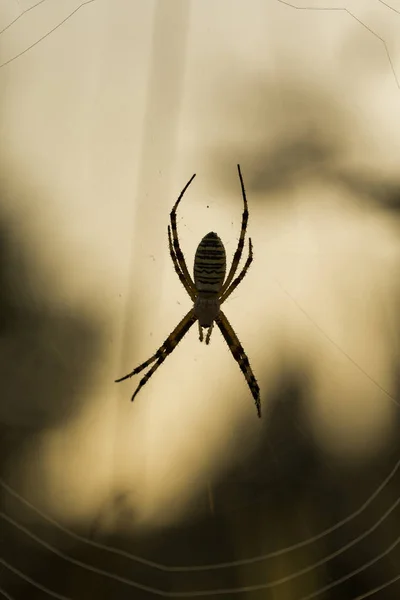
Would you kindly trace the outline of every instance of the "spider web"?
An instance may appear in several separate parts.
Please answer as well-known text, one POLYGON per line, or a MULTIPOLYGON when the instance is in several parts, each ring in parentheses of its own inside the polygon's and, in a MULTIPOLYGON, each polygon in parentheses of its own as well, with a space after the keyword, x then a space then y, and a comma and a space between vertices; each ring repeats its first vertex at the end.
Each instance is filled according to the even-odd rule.
MULTIPOLYGON (((235 561, 193 565, 170 565, 156 562, 109 545, 90 540, 59 523, 26 499, 4 480, 0 477, 0 485, 5 496, 12 498, 15 503, 34 515, 43 526, 52 528, 61 532, 75 544, 91 549, 100 550, 110 557, 120 557, 127 560, 129 566, 123 572, 130 573, 130 565, 144 565, 157 572, 170 574, 179 573, 197 573, 224 570, 264 562, 311 545, 344 528, 367 511, 389 486, 399 480, 400 457, 386 474, 379 484, 357 508, 331 526, 309 537, 291 545, 266 553, 235 561)), ((2 520, 20 532, 35 546, 44 548, 62 560, 82 570, 99 576, 101 580, 117 582, 131 589, 146 592, 152 597, 178 598, 231 596, 263 590, 274 590, 283 584, 297 579, 304 574, 313 572, 320 566, 326 564, 367 538, 393 515, 400 503, 397 484, 397 496, 375 521, 359 535, 355 536, 336 550, 280 579, 249 585, 201 590, 196 589, 180 592, 170 592, 154 586, 144 584, 127 575, 123 576, 111 570, 97 567, 86 561, 72 557, 68 552, 47 541, 44 536, 34 532, 32 527, 12 517, 3 509, 0 513, 2 520)), ((396 536, 381 552, 377 552, 372 559, 366 561, 360 566, 324 585, 319 586, 314 592, 300 597, 296 596, 295 600, 310 600, 314 598, 325 598, 324 594, 360 573, 364 572, 390 554, 400 544, 400 528, 397 527, 396 536)), ((18 579, 30 585, 33 590, 40 590, 45 598, 58 598, 62 600, 75 600, 73 596, 60 594, 44 585, 39 579, 30 576, 0 557, 0 562, 5 572, 11 572, 18 579)), ((390 55, 387 42, 359 20, 352 11, 344 7, 307 7, 297 6, 283 0, 275 0, 291 9, 308 11, 343 11, 363 26, 383 44, 396 84, 400 91, 400 85, 390 55)), ((373 382, 380 391, 389 397, 399 406, 399 402, 365 371, 327 335, 288 291, 278 284, 305 316, 351 363, 373 382)), ((89 0, 83 2, 55 27, 27 48, 2 64, 0 69, 20 58, 60 27, 83 7, 98 0, 89 0)), ((389 588, 400 579, 400 574, 370 589, 365 593, 353 596, 352 600, 361 600, 372 597, 380 598, 379 593, 389 588)), ((19 20, 23 15, 49 0, 42 0, 23 12, 0 32, 3 33, 19 20)), ((20 596, 3 589, 2 579, 0 570, 0 594, 9 600, 16 600, 20 596)), ((400 12, 388 3, 378 0, 380 4, 400 15, 400 12)))

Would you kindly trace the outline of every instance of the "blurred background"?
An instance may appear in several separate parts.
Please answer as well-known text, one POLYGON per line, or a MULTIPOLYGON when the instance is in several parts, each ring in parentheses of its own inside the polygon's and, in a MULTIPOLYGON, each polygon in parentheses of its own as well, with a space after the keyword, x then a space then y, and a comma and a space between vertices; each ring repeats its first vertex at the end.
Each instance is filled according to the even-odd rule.
POLYGON ((400 381, 399 377, 400 41, 400 0, 247 0, 1 0, 0 15, 0 597, 10 600, 85 599, 230 598, 257 600, 327 600, 396 599, 400 597, 400 381), (190 273, 197 244, 208 231, 217 231, 231 260, 238 241, 243 207, 236 164, 241 165, 249 203, 249 231, 254 247, 254 264, 223 308, 244 347, 261 388, 263 418, 259 421, 249 389, 217 327, 208 346, 199 343, 196 325, 131 403, 130 398, 141 376, 115 385, 115 381, 153 354, 192 305, 169 260, 167 230, 170 209, 190 176, 198 174, 178 209, 178 232, 190 273))

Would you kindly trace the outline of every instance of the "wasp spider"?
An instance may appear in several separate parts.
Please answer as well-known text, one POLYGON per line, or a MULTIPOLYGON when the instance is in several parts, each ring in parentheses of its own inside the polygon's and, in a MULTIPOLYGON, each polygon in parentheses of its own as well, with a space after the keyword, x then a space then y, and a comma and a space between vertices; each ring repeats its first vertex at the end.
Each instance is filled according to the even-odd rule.
POLYGON ((133 395, 132 400, 166 358, 174 349, 195 322, 198 321, 200 342, 203 342, 203 327, 208 329, 204 343, 209 344, 214 322, 217 324, 234 357, 245 377, 254 399, 259 417, 261 417, 260 390, 244 350, 230 323, 220 307, 244 278, 253 259, 251 239, 249 237, 249 255, 239 275, 234 279, 242 255, 248 219, 248 205, 240 166, 237 164, 244 205, 240 237, 230 270, 226 279, 226 255, 224 246, 218 235, 212 231, 203 237, 196 251, 194 263, 194 282, 189 274, 183 254, 181 250, 177 231, 176 214, 178 206, 184 194, 196 175, 194 174, 182 191, 170 214, 170 224, 168 228, 169 251, 177 275, 194 304, 192 308, 180 322, 153 356, 116 382, 125 380, 140 372, 152 363, 155 363, 140 381, 133 395))

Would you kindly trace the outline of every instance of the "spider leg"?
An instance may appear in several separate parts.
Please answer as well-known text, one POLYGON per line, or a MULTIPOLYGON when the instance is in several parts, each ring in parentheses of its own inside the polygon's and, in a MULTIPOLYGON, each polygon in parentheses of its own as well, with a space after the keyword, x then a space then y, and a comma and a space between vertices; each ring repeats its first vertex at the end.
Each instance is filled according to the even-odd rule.
POLYGON ((186 291, 194 303, 196 296, 191 287, 189 282, 187 282, 184 275, 181 270, 178 262, 176 256, 173 246, 170 226, 168 226, 168 231, 169 249, 171 258, 176 272, 178 276, 186 291))
POLYGON ((230 286, 226 289, 224 293, 220 299, 220 305, 227 299, 240 283, 243 279, 248 271, 249 267, 253 260, 252 243, 251 238, 249 238, 249 255, 243 268, 239 275, 235 279, 230 286))
POLYGON ((202 342, 203 342, 203 338, 204 339, 202 327, 201 328, 200 322, 198 322, 199 334, 199 341, 202 342))
POLYGON ((256 379, 252 371, 249 361, 241 344, 237 336, 224 313, 221 310, 216 319, 216 322, 224 338, 230 349, 233 356, 237 362, 246 379, 248 385, 255 401, 258 417, 261 418, 261 412, 260 389, 256 379))
POLYGON ((174 349, 197 319, 192 308, 180 322, 153 356, 123 377, 115 381, 119 382, 129 378, 141 371, 153 362, 157 361, 140 381, 138 386, 132 397, 132 400, 166 358, 174 349))
POLYGON ((243 179, 241 174, 240 165, 237 165, 241 187, 243 200, 244 204, 244 209, 242 217, 242 222, 239 240, 237 248, 235 253, 233 259, 230 270, 221 290, 222 295, 226 291, 230 284, 234 276, 241 258, 242 253, 244 244, 244 240, 247 227, 248 217, 248 207, 243 179))
POLYGON ((187 283, 191 288, 193 293, 196 293, 196 288, 187 268, 184 256, 181 250, 177 231, 176 212, 179 204, 186 190, 194 179, 196 175, 195 173, 183 189, 174 205, 170 214, 170 219, 172 232, 173 242, 173 246, 176 258, 178 262, 183 275, 187 283))

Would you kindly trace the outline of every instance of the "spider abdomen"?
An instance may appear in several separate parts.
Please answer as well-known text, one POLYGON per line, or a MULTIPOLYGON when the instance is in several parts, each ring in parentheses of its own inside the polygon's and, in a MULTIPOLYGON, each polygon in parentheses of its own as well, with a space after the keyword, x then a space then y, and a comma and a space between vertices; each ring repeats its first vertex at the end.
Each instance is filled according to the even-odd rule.
POLYGON ((202 239, 196 251, 194 262, 194 280, 196 288, 199 293, 212 294, 210 295, 218 294, 222 287, 224 281, 226 270, 226 255, 224 246, 218 235, 214 232, 210 232, 202 239))

